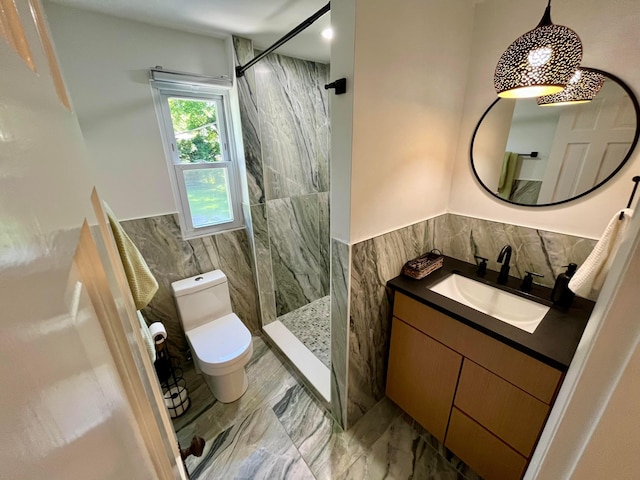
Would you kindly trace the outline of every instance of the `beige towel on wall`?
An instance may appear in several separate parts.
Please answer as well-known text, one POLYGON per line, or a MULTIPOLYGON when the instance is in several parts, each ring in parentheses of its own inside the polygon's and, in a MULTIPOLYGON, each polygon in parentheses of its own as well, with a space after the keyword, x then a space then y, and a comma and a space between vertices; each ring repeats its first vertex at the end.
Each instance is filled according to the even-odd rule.
POLYGON ((505 152, 500 177, 498 184, 498 196, 509 201, 515 178, 515 173, 519 154, 511 152, 505 152))
POLYGON ((113 213, 105 203, 105 208, 121 259, 134 301, 137 311, 148 305, 151 300, 158 289, 158 284, 138 249, 124 230, 113 213))

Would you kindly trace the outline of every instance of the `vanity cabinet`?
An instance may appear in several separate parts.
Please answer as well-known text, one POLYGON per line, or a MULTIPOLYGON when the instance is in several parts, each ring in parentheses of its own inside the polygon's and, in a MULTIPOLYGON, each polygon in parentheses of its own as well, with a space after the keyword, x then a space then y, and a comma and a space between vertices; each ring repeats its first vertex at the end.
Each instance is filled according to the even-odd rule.
POLYGON ((409 325, 399 321, 393 325, 392 341, 390 351, 389 364, 394 373, 388 375, 386 393, 393 400, 440 441, 444 442, 448 420, 462 362, 462 356, 426 335, 421 334, 409 325))
POLYGON ((395 297, 386 394, 389 397, 460 458, 486 480, 505 480, 521 478, 546 420, 562 376, 562 372, 493 338, 397 291, 395 297))

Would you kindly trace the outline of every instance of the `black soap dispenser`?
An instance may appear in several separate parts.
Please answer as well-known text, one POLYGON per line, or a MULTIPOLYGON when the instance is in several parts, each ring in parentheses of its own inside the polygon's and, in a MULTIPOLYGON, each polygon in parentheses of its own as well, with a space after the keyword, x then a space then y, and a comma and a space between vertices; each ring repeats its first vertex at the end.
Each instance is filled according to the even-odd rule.
POLYGON ((563 273, 559 274, 557 278, 551 295, 551 299, 554 304, 558 306, 568 308, 571 304, 575 296, 575 294, 569 289, 568 285, 571 278, 575 273, 577 269, 577 264, 571 263, 565 267, 568 269, 563 273))

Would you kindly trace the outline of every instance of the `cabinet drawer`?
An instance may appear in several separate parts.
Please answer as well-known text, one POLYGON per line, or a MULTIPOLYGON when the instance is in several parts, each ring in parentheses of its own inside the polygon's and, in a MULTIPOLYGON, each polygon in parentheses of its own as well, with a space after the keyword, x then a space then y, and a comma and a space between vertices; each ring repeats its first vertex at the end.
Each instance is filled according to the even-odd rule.
POLYGON ((485 480, 516 480, 521 478, 527 463, 526 459, 488 431, 454 407, 452 410, 451 419, 445 443, 448 448, 485 480))
POLYGON ((443 442, 463 357, 396 318, 393 320, 386 391, 387 396, 397 404, 439 440, 443 442))
POLYGON ((561 372, 462 323, 399 292, 395 292, 394 315, 424 333, 437 340, 534 396, 545 403, 550 404, 555 394, 558 383, 562 376, 561 372))
POLYGON ((527 458, 530 456, 549 411, 549 406, 485 369, 465 359, 454 402, 455 406, 527 458))

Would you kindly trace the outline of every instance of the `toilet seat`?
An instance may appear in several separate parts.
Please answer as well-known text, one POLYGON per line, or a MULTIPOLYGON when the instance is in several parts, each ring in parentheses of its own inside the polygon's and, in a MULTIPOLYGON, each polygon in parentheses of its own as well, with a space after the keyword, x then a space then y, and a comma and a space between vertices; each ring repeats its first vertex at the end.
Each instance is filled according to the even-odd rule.
POLYGON ((244 366, 252 354, 252 340, 251 333, 235 314, 231 313, 186 332, 187 338, 201 370, 208 375, 224 375, 244 366))

